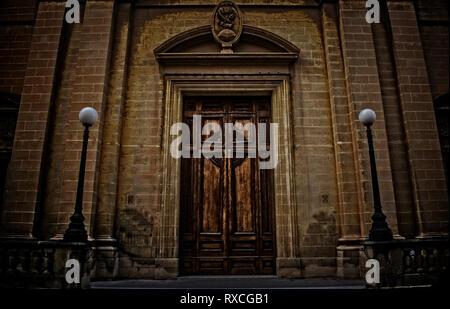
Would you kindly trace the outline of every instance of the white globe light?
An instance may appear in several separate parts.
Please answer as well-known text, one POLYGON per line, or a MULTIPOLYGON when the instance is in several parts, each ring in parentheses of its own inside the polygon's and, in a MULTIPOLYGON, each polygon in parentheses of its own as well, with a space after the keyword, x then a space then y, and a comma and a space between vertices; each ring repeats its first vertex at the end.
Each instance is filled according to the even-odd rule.
POLYGON ((376 118, 376 114, 373 110, 369 109, 363 109, 359 114, 359 120, 365 125, 371 125, 375 122, 376 118))
POLYGON ((98 119, 98 115, 97 111, 93 108, 89 107, 86 107, 81 110, 79 114, 79 119, 84 125, 88 125, 92 126, 98 119))

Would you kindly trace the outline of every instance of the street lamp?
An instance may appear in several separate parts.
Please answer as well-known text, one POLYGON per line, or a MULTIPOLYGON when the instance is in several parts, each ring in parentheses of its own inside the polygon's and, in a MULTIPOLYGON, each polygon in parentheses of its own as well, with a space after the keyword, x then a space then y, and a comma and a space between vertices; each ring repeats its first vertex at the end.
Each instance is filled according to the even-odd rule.
POLYGON ((392 232, 389 228, 386 221, 386 216, 383 214, 380 199, 379 187, 378 183, 376 165, 373 145, 372 132, 370 127, 374 123, 376 119, 376 115, 374 111, 370 109, 365 109, 360 112, 359 116, 359 120, 366 126, 366 130, 368 142, 371 170, 372 183, 374 203, 374 213, 372 217, 372 227, 369 234, 369 240, 376 241, 391 240, 393 239, 392 232))
POLYGON ((83 137, 83 141, 80 165, 76 201, 74 213, 71 217, 69 226, 64 235, 64 241, 81 242, 87 242, 87 233, 84 224, 84 217, 82 213, 83 192, 84 188, 84 181, 86 160, 86 156, 89 134, 89 127, 96 123, 98 117, 98 113, 94 108, 86 107, 81 110, 79 114, 79 119, 85 128, 83 137))

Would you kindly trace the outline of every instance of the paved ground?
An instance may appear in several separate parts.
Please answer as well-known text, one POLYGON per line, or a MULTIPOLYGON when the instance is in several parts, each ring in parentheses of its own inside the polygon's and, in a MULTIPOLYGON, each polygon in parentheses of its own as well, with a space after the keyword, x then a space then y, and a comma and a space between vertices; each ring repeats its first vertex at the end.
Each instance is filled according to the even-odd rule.
POLYGON ((326 278, 291 279, 282 279, 272 276, 225 276, 220 277, 208 276, 191 277, 180 277, 175 280, 129 280, 103 281, 91 282, 91 288, 98 289, 210 289, 208 288, 217 289, 223 288, 228 289, 232 288, 247 289, 265 289, 263 288, 277 289, 365 289, 365 283, 363 280, 326 278))

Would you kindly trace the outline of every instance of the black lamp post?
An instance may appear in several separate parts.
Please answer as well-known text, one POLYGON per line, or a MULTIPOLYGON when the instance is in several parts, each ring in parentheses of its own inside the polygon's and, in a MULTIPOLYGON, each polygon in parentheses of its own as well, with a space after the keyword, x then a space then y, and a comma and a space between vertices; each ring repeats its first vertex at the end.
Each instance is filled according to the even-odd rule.
POLYGON ((86 107, 81 110, 79 114, 79 119, 85 128, 84 132, 79 174, 75 208, 74 213, 71 217, 69 226, 64 235, 64 241, 79 242, 87 242, 87 234, 84 223, 84 217, 82 213, 82 209, 84 185, 84 181, 87 149, 89 134, 89 127, 93 125, 97 121, 98 117, 96 110, 90 107, 86 107))
POLYGON ((392 232, 389 228, 386 221, 386 217, 382 211, 377 174, 375 158, 373 145, 372 132, 370 127, 374 123, 376 119, 376 115, 374 111, 370 109, 365 109, 359 113, 359 120, 366 126, 366 130, 368 142, 371 170, 372 183, 374 203, 374 213, 372 217, 372 227, 369 234, 369 240, 377 241, 393 240, 392 232))

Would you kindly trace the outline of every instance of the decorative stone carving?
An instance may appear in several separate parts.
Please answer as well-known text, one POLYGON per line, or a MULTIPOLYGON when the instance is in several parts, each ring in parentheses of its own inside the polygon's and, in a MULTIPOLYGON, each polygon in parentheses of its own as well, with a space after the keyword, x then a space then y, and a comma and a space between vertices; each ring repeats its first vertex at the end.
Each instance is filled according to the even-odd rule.
POLYGON ((214 10, 212 17, 211 28, 213 35, 216 41, 220 44, 222 48, 221 53, 232 53, 232 47, 239 39, 241 35, 243 26, 243 20, 242 15, 239 9, 236 4, 231 1, 223 1, 218 4, 214 10))

